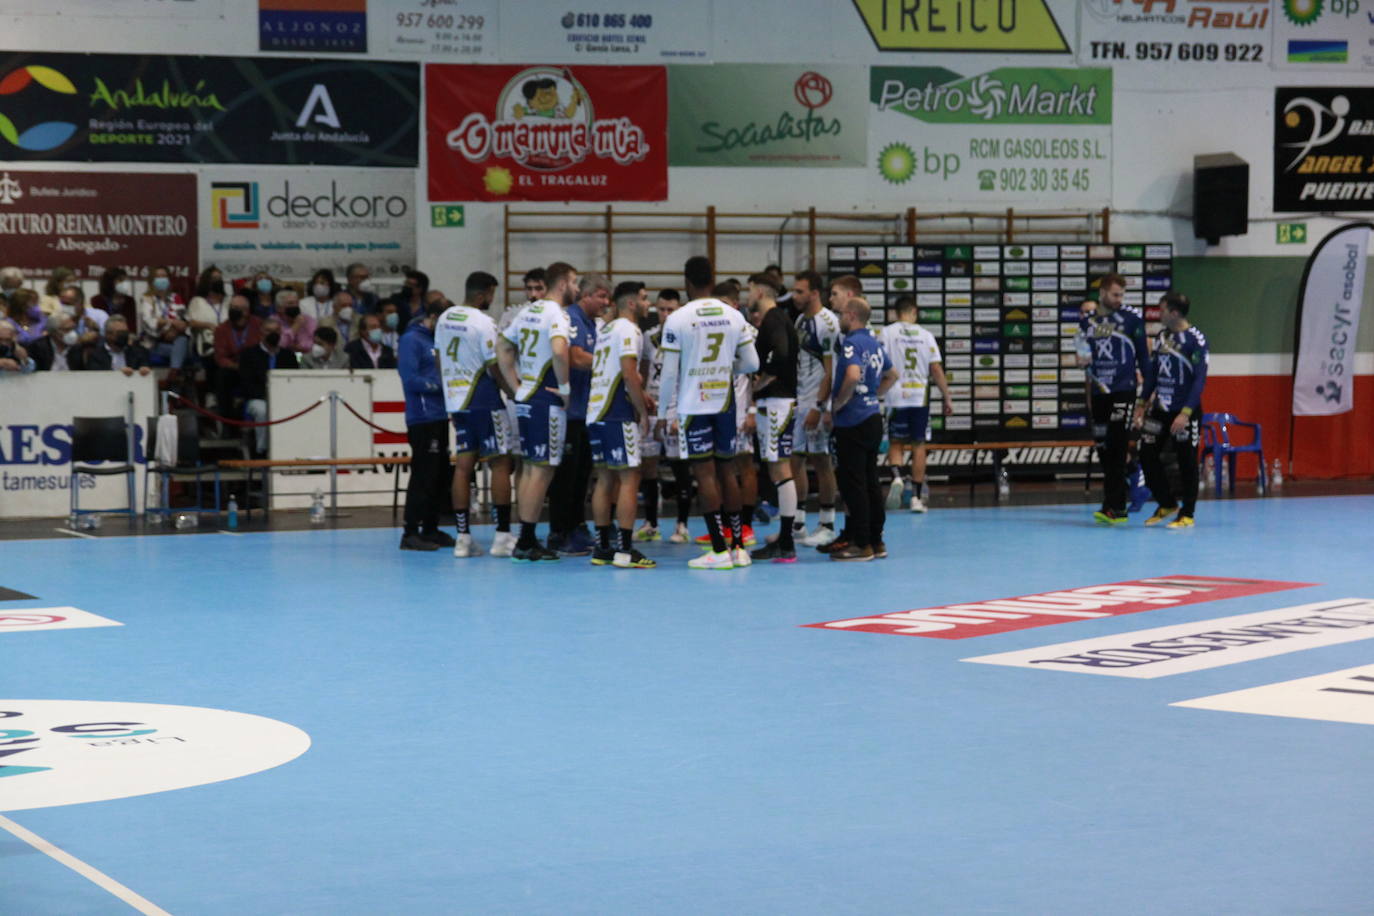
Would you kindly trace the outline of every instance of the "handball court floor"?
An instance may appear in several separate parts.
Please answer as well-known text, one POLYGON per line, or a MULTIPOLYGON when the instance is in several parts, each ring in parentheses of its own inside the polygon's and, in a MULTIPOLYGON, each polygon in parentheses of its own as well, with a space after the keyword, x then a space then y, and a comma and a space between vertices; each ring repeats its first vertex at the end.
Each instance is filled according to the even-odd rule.
POLYGON ((1302 616, 1290 607, 1374 596, 1374 494, 1202 501, 1194 531, 1094 527, 1084 504, 966 507, 889 517, 889 560, 841 565, 812 552, 799 563, 717 574, 686 570, 693 547, 653 544, 656 571, 600 570, 577 558, 540 566, 399 551, 393 527, 128 537, 109 519, 99 537, 0 540, 0 588, 32 595, 0 601, 0 623, 72 607, 122 625, 0 631, 0 752, 28 736, 45 702, 97 730, 43 733, 33 752, 0 757, 0 912, 6 916, 142 913, 203 914, 963 914, 1365 914, 1374 912, 1374 717, 1374 681, 1372 627, 1335 630, 1346 642, 1304 636, 1269 642, 1265 658, 1229 649, 1168 662, 1209 666, 1132 678, 964 660, 1085 640, 1127 645, 1154 627, 1215 631, 1232 615, 1302 616), (1181 574, 1305 583, 1302 587, 1103 616, 1035 618, 1039 626, 947 638, 804 625, 1181 574), (204 776, 226 760, 274 751, 283 729, 239 739, 184 718, 201 748, 110 739, 158 725, 166 707, 227 710, 288 724, 309 737, 284 763, 234 778, 204 776), (1291 686, 1250 713, 1172 704, 1340 672, 1355 677, 1340 694, 1291 686), (66 804, 132 769, 152 776, 143 794, 66 804), (1331 697, 1350 714, 1333 721, 1331 697))

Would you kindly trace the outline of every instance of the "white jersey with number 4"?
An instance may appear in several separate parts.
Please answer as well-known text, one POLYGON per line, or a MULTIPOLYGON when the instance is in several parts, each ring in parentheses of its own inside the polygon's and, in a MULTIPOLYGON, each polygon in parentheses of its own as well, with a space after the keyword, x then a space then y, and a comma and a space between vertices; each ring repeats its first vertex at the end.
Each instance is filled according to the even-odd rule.
POLYGON ((439 355, 438 360, 447 410, 451 413, 466 410, 479 381, 487 373, 487 367, 495 362, 497 329, 495 322, 480 310, 459 304, 448 309, 439 317, 435 327, 435 348, 439 355))
POLYGON ((520 384, 516 395, 519 402, 528 402, 547 387, 558 387, 552 372, 553 355, 552 338, 561 337, 566 341, 572 339, 569 320, 562 306, 555 301, 544 299, 525 305, 503 335, 518 350, 518 368, 520 384))
POLYGON ((923 407, 928 404, 930 364, 943 362, 936 341, 930 332, 916 324, 898 321, 888 325, 881 330, 879 338, 899 376, 898 381, 886 393, 886 405, 890 408, 923 407))
MULTIPOLYGON (((752 365, 757 366, 757 357, 754 352, 755 330, 736 309, 718 299, 706 298, 691 301, 674 312, 665 323, 661 344, 663 352, 678 352, 678 362, 675 411, 678 416, 719 414, 732 407, 734 364, 738 355, 752 365)), ((665 398, 672 401, 671 393, 664 392, 665 398)))

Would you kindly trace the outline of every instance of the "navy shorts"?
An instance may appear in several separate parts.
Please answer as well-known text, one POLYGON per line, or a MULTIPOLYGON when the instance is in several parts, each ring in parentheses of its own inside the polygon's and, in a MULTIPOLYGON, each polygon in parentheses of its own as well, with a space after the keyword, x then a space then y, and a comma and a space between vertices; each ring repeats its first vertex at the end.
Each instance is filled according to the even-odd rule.
POLYGON ((688 459, 720 458, 725 459, 735 457, 737 430, 735 411, 732 407, 718 414, 694 415, 687 416, 681 426, 682 451, 688 459))
POLYGON ((930 408, 926 407, 906 407, 893 409, 889 417, 889 439, 890 443, 911 444, 922 444, 930 439, 929 420, 930 408))

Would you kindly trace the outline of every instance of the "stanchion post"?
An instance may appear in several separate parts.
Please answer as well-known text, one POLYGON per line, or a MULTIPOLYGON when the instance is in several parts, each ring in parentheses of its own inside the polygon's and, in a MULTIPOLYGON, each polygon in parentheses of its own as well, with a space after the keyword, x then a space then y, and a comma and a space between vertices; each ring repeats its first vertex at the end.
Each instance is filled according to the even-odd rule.
MULTIPOLYGON (((338 457, 337 444, 337 410, 339 394, 336 390, 331 390, 329 394, 330 404, 330 454, 331 462, 336 461, 338 457)), ((330 487, 330 508, 331 516, 337 517, 338 512, 337 495, 337 475, 338 471, 337 464, 333 463, 329 466, 330 487)))

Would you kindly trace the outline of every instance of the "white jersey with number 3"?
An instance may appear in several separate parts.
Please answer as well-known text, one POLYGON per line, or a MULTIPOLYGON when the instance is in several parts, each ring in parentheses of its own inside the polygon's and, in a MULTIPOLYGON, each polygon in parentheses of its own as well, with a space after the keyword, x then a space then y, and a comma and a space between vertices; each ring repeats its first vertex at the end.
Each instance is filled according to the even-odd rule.
POLYGON ((729 409, 732 405, 734 365, 738 352, 747 348, 753 365, 758 363, 753 351, 756 332, 739 311, 718 299, 706 298, 691 301, 674 312, 665 324, 660 348, 666 352, 678 351, 676 414, 680 416, 717 414, 729 409))
POLYGON ((552 339, 557 336, 570 341, 571 335, 569 320, 562 306, 551 300, 540 300, 524 306, 503 335, 518 351, 518 367, 520 384, 517 393, 517 401, 528 402, 547 387, 557 387, 557 380, 552 378, 552 364, 553 360, 552 339))
POLYGON ((447 410, 451 413, 466 410, 479 381, 496 358, 497 326, 491 318, 478 309, 462 305, 449 308, 439 318, 435 327, 435 348, 439 355, 438 360, 447 410))
POLYGON ((930 365, 942 361, 936 340, 930 332, 916 324, 898 321, 888 325, 881 330, 879 338, 899 376, 898 381, 886 393, 886 405, 890 408, 923 407, 928 404, 930 365))

